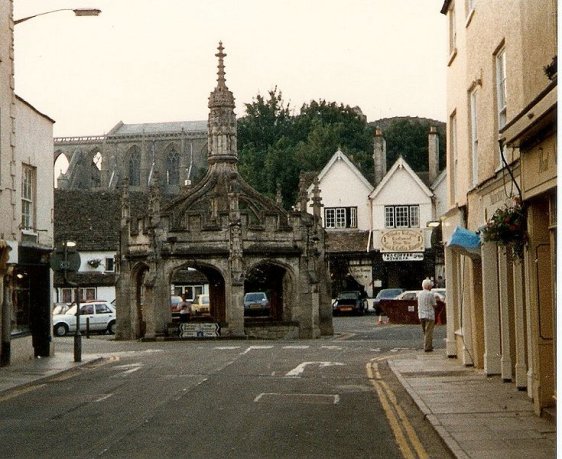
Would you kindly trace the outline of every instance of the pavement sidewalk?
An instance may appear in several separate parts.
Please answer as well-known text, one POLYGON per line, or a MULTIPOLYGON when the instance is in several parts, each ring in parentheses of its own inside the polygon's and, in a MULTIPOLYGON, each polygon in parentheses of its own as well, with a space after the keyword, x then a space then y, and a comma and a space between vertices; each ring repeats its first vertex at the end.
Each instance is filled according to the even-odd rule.
POLYGON ((556 422, 536 416, 533 411, 532 403, 526 392, 518 391, 513 383, 506 383, 498 376, 488 377, 480 370, 462 366, 457 360, 448 358, 441 352, 428 353, 420 352, 390 359, 390 367, 407 391, 452 452, 458 458, 556 458, 556 422))
POLYGON ((93 354, 82 355, 81 362, 74 362, 74 353, 58 352, 53 356, 20 362, 4 367, 0 368, 0 399, 4 396, 3 393, 14 389, 23 388, 32 384, 75 369, 90 363, 98 361, 103 358, 101 355, 93 354))

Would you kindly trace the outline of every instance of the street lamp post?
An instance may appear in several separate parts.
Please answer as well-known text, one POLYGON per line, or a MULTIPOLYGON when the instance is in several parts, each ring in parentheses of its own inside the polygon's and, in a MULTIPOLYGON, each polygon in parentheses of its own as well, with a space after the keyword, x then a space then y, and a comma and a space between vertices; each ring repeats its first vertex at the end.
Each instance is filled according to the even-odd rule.
POLYGON ((102 11, 98 9, 88 8, 79 8, 75 9, 67 8, 62 9, 58 9, 36 14, 26 17, 20 19, 14 20, 14 25, 16 25, 33 18, 44 15, 62 11, 73 11, 76 16, 98 16, 102 11))
POLYGON ((64 284, 75 288, 76 316, 76 327, 74 335, 74 362, 81 362, 82 345, 81 341, 80 322, 80 292, 78 283, 70 282, 67 277, 67 273, 70 267, 68 256, 68 247, 75 247, 76 243, 72 241, 65 241, 63 245, 64 250, 63 255, 63 266, 64 284))

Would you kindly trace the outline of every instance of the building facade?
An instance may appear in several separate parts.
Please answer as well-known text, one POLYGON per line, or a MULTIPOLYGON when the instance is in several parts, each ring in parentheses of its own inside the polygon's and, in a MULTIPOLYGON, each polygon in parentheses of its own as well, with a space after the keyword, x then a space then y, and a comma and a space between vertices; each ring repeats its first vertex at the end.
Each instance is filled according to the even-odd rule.
POLYGON ((53 247, 53 179, 52 156, 53 120, 38 111, 30 104, 14 93, 13 2, 4 0, 0 4, 0 212, 3 216, 0 220, 0 326, 1 330, 0 363, 4 365, 39 356, 47 356, 52 353, 51 334, 51 294, 52 276, 49 265, 49 255, 53 247))
POLYGON ((463 364, 483 368, 487 375, 500 375, 504 381, 512 381, 519 390, 527 390, 538 415, 555 403, 555 363, 556 327, 555 322, 556 186, 556 105, 557 5, 555 1, 512 0, 505 2, 444 1, 441 12, 447 15, 449 26, 449 55, 447 78, 449 206, 443 221, 443 240, 451 242, 458 226, 481 236, 482 244, 479 251, 470 253, 451 243, 445 252, 448 284, 448 307, 447 354, 458 358, 463 364), (514 222, 507 230, 499 224, 500 218, 514 222))
POLYGON ((424 277, 436 278, 444 276, 444 263, 440 248, 440 239, 432 238, 433 230, 427 223, 437 221, 446 199, 446 173, 438 174, 439 139, 436 129, 430 127, 428 135, 428 172, 416 173, 401 156, 387 172, 386 143, 381 129, 375 129, 373 160, 375 184, 371 184, 342 151, 337 151, 307 189, 310 208, 315 187, 320 189, 323 204, 322 223, 326 231, 327 251, 335 291, 357 289, 364 291, 367 296, 374 297, 381 288, 398 287, 418 290, 424 277))
POLYGON ((54 139, 54 155, 56 164, 67 162, 68 169, 57 177, 57 188, 69 190, 115 190, 126 177, 131 191, 147 191, 156 173, 158 173, 161 188, 165 194, 179 193, 182 187, 201 178, 205 173, 207 166, 207 121, 183 121, 173 122, 130 124, 119 123, 106 134, 98 136, 60 137, 54 139))

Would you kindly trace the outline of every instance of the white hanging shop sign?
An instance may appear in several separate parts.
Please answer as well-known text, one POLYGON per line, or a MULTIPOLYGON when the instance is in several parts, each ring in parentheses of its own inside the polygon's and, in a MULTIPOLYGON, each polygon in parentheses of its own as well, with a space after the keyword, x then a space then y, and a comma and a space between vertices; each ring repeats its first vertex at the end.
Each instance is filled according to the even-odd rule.
POLYGON ((424 245, 424 235, 421 230, 405 229, 396 229, 382 232, 380 242, 380 252, 390 252, 394 253, 401 252, 423 252, 425 248, 424 245))
POLYGON ((423 253, 411 252, 412 253, 406 252, 397 252, 395 253, 383 253, 382 256, 383 261, 421 261, 425 258, 423 253))
POLYGON ((421 230, 405 229, 395 229, 381 233, 380 250, 382 254, 383 261, 420 261, 424 259, 424 235, 421 230))

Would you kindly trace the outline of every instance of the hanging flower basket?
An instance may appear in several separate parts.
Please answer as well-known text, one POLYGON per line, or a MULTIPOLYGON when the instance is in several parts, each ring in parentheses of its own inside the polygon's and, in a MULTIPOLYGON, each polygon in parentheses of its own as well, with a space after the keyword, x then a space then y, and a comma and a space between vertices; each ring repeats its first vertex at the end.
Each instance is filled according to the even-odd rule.
POLYGON ((97 258, 92 259, 88 260, 88 265, 94 268, 95 268, 99 267, 101 263, 101 259, 97 258))
POLYGON ((528 240, 526 220, 526 211, 519 199, 515 199, 513 205, 507 205, 496 210, 494 214, 481 231, 483 236, 484 241, 488 241, 495 242, 499 245, 511 250, 515 258, 519 260, 523 260, 524 247, 528 240))

